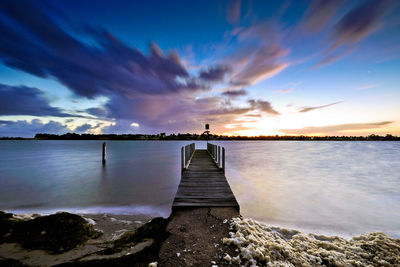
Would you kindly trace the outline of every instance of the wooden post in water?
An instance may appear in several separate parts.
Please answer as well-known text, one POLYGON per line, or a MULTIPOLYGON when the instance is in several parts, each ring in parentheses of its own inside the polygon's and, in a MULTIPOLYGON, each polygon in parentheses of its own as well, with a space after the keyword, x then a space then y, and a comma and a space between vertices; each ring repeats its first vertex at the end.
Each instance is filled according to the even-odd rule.
POLYGON ((102 148, 102 164, 104 165, 106 162, 106 142, 104 142, 102 148))
POLYGON ((225 172, 225 149, 226 148, 222 147, 222 167, 224 174, 225 172))

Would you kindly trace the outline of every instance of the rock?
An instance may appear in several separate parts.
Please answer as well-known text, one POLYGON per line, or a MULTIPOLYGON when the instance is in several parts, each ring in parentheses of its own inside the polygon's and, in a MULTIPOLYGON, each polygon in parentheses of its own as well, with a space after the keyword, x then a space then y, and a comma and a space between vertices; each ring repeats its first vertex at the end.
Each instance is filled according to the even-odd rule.
POLYGON ((22 263, 16 260, 10 259, 4 259, 0 258, 0 267, 29 267, 29 266, 22 263))
POLYGON ((2 212, 0 214, 0 226, 1 231, 7 233, 11 231, 11 235, 2 234, 1 236, 0 243, 7 242, 11 243, 14 242, 19 243, 22 247, 30 249, 42 249, 52 253, 61 253, 72 249, 88 240, 90 238, 96 238, 102 235, 84 220, 81 216, 64 212, 46 216, 37 217, 33 219, 25 221, 12 219, 12 215, 2 212))
POLYGON ((0 244, 5 242, 6 239, 11 235, 11 231, 16 222, 13 219, 12 221, 13 214, 0 211, 0 244))

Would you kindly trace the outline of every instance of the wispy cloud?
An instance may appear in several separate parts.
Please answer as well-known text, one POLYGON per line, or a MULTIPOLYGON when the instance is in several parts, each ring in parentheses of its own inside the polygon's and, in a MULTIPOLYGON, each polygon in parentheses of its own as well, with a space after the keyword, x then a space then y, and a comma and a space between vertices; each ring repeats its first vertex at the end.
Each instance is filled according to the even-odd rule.
POLYGON ((320 109, 332 106, 343 102, 341 101, 337 102, 336 102, 325 105, 318 106, 306 107, 302 108, 299 112, 303 113, 318 109, 320 109))
POLYGON ((290 82, 286 85, 293 87, 296 87, 302 84, 304 82, 301 81, 297 81, 299 82, 290 82))
POLYGON ((234 24, 239 22, 240 21, 241 5, 241 0, 231 0, 228 5, 227 7, 226 14, 226 18, 229 23, 234 24))
POLYGON ((341 53, 335 52, 331 53, 327 55, 319 62, 313 66, 312 65, 311 69, 316 69, 323 66, 331 64, 335 62, 349 54, 353 51, 355 50, 353 49, 349 50, 345 51, 347 52, 339 52, 341 53))
POLYGON ((223 107, 216 109, 207 111, 208 116, 209 115, 243 115, 249 112, 259 112, 275 116, 281 114, 273 108, 270 102, 263 100, 257 100, 251 99, 247 101, 249 102, 247 107, 223 107))
POLYGON ((283 94, 289 93, 293 91, 295 89, 293 88, 288 88, 290 89, 285 89, 275 90, 275 92, 283 94))
POLYGON ((350 52, 354 49, 354 45, 362 40, 378 29, 382 26, 384 17, 389 13, 392 1, 380 1, 368 0, 358 5, 342 17, 334 26, 329 40, 330 44, 325 56, 317 65, 322 66, 334 62, 344 55, 350 52))
POLYGON ((356 88, 356 90, 365 90, 377 87, 379 85, 375 84, 371 84, 373 85, 369 85, 363 86, 356 88))
POLYGON ((232 35, 237 42, 237 47, 234 52, 226 57, 223 61, 233 67, 229 77, 231 86, 249 86, 263 80, 274 76, 289 66, 289 63, 283 59, 289 54, 289 50, 281 45, 279 41, 279 36, 277 32, 276 25, 272 25, 269 23, 261 23, 247 27, 237 28, 232 31, 232 35))
POLYGON ((311 2, 311 4, 303 16, 303 20, 304 28, 307 33, 314 33, 318 32, 328 25, 336 14, 340 7, 344 1, 342 0, 324 0, 320 1, 316 0, 311 2))

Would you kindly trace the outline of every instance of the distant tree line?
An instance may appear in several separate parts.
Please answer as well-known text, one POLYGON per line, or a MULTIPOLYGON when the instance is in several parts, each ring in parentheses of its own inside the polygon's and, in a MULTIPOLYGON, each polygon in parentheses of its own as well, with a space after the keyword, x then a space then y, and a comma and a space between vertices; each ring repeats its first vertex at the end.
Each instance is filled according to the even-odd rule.
MULTIPOLYGON (((273 136, 233 136, 209 134, 192 134, 188 133, 184 134, 179 133, 167 135, 165 133, 155 134, 83 134, 69 133, 61 135, 42 133, 37 133, 33 139, 34 140, 282 140, 305 141, 400 141, 400 137, 394 136, 388 134, 385 136, 381 136, 373 134, 368 136, 289 136, 281 136, 277 135, 273 136)), ((33 138, 7 137, 2 137, 1 140, 30 140, 33 138)))

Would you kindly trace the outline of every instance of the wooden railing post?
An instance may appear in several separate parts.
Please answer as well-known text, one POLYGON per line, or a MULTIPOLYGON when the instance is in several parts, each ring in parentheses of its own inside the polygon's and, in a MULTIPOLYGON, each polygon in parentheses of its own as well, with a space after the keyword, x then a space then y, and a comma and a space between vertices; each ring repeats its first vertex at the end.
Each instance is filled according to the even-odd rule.
POLYGON ((102 164, 104 165, 106 162, 106 142, 104 142, 102 146, 102 164))
POLYGON ((225 172, 225 149, 223 146, 222 151, 222 167, 224 174, 225 172))
POLYGON ((184 162, 184 148, 182 145, 181 150, 181 172, 185 171, 184 170, 184 165, 185 167, 184 162))
POLYGON ((218 164, 220 168, 221 166, 221 148, 222 147, 218 146, 218 164))
POLYGON ((213 145, 212 153, 213 152, 212 154, 214 159, 214 162, 216 158, 215 155, 215 145, 213 145))
POLYGON ((182 146, 181 151, 181 159, 182 171, 187 168, 188 165, 190 160, 191 160, 194 155, 195 151, 195 143, 191 143, 191 144, 184 146, 182 146))

